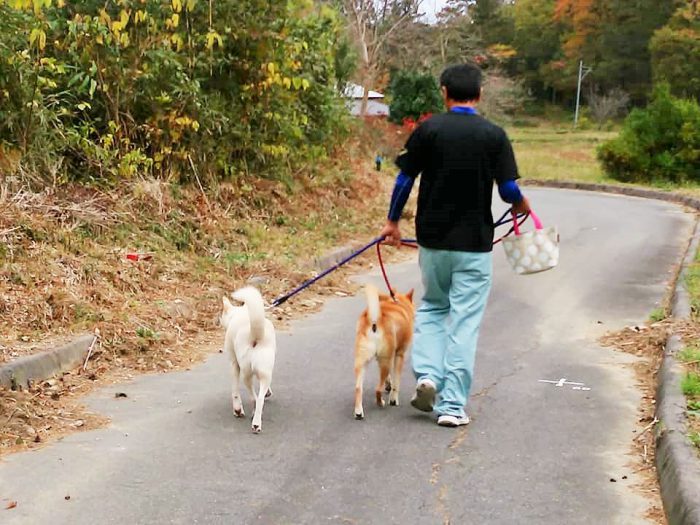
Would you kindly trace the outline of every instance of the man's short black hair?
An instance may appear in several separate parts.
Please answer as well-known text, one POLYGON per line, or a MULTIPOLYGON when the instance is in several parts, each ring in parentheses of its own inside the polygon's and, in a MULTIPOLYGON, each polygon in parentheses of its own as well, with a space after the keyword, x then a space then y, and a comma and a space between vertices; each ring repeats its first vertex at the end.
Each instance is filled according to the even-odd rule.
POLYGON ((442 73, 440 79, 440 85, 446 88, 448 98, 460 102, 476 100, 480 99, 482 74, 480 68, 475 65, 469 64, 461 64, 448 67, 442 73))

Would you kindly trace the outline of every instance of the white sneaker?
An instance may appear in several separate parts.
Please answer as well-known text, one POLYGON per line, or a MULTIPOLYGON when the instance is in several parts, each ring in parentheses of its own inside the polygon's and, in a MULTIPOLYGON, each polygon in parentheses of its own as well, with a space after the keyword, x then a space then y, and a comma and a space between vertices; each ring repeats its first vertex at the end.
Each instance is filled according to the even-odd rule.
POLYGON ((432 412, 435 400, 436 386, 432 380, 425 378, 419 381, 416 387, 416 390, 414 395, 410 402, 413 407, 424 412, 432 412))
POLYGON ((470 420, 468 416, 440 415, 437 420, 437 425, 445 427, 456 427, 463 426, 469 424, 470 420))

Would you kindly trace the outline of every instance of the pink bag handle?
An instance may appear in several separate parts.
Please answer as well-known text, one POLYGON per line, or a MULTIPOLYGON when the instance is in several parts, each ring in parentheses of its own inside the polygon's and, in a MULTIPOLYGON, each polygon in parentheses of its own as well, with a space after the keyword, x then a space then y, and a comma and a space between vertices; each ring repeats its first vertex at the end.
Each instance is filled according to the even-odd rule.
MULTIPOLYGON (((542 230, 543 228, 542 222, 540 220, 533 210, 530 210, 529 215, 532 219, 534 223, 536 230, 542 230)), ((518 223, 517 216, 514 212, 513 214, 514 222, 513 230, 515 235, 518 236, 520 235, 520 227, 518 223)))

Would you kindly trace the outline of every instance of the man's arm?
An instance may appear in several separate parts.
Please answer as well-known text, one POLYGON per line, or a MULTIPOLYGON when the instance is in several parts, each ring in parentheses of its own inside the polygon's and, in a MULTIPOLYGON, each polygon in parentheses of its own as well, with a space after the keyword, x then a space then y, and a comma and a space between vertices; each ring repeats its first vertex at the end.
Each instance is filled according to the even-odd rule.
POLYGON ((423 123, 411 134, 404 148, 396 159, 396 163, 400 170, 392 194, 390 206, 386 224, 380 233, 387 243, 396 246, 400 246, 401 234, 399 228, 399 221, 404 207, 407 201, 416 178, 422 172, 425 161, 423 123))
POLYGON ((400 245, 401 236, 398 224, 407 201, 410 195, 415 179, 407 175, 402 170, 398 175, 396 180, 391 199, 387 222, 380 235, 385 237, 386 242, 393 245, 400 245))
POLYGON ((515 180, 507 180, 498 185, 499 195, 504 202, 511 204, 514 212, 517 213, 526 213, 530 211, 529 203, 525 197, 523 196, 517 183, 515 180))
POLYGON ((523 196, 516 181, 519 177, 517 166, 511 144, 506 134, 503 132, 501 148, 498 157, 498 169, 496 175, 496 180, 500 197, 503 201, 512 205, 512 208, 515 213, 526 213, 530 211, 529 201, 523 196))

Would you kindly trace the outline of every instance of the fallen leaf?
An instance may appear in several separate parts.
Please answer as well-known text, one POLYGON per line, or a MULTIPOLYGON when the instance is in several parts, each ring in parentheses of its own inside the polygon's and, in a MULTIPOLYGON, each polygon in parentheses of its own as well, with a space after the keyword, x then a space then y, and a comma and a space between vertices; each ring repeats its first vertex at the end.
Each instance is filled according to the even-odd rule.
POLYGON ((11 509, 15 508, 17 506, 17 502, 15 501, 10 501, 5 508, 8 510, 11 509))

